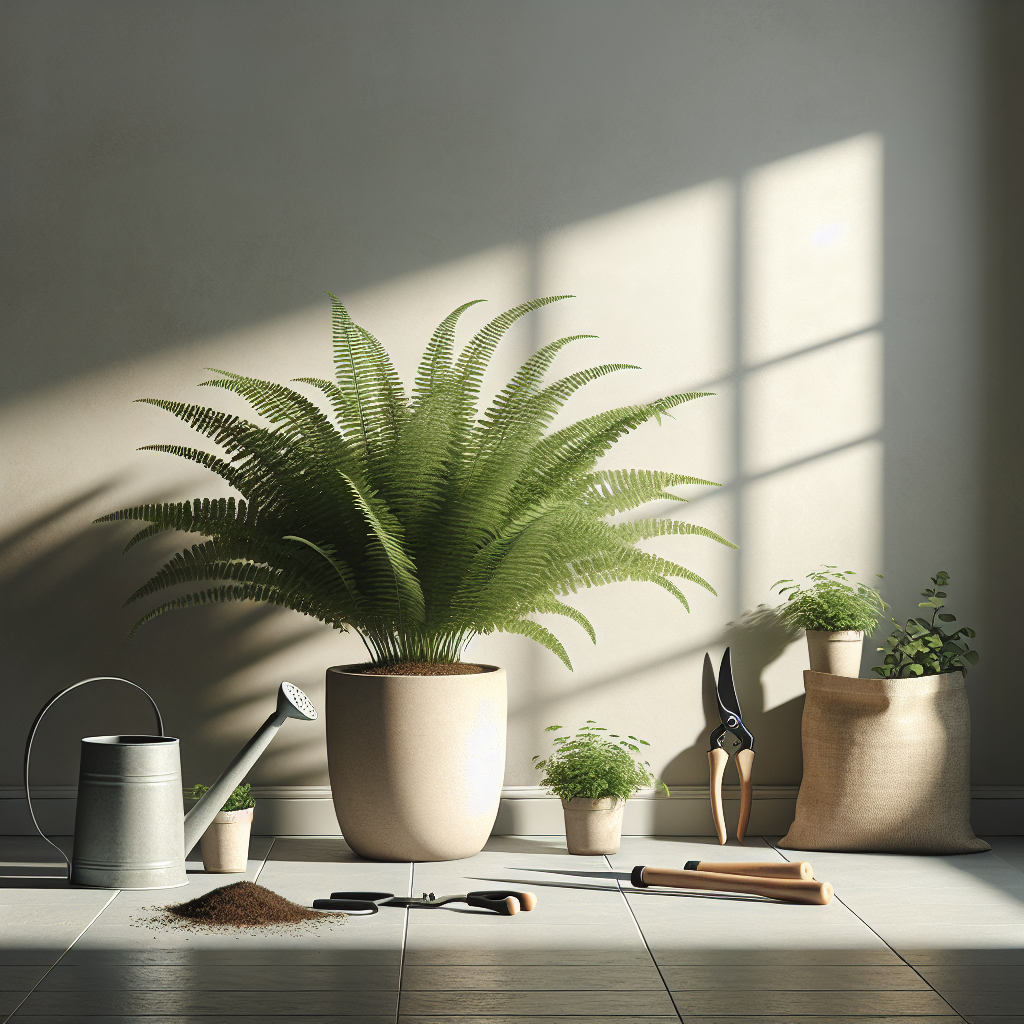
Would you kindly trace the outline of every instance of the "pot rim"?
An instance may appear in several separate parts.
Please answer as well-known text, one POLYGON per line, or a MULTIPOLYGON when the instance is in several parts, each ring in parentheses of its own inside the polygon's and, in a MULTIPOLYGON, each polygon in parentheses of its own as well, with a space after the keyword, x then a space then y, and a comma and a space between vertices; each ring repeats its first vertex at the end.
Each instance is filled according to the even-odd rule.
POLYGON ((620 797, 610 796, 594 798, 582 796, 567 799, 562 798, 561 802, 564 809, 579 809, 573 806, 574 801, 585 801, 591 804, 597 804, 607 800, 611 802, 608 807, 592 807, 587 809, 594 810, 601 810, 616 809, 620 806, 624 806, 626 800, 620 797))
POLYGON ((805 632, 808 637, 821 638, 825 637, 840 638, 840 642, 854 642, 865 639, 865 635, 864 631, 858 630, 837 630, 835 631, 806 629, 805 632))
POLYGON ((231 811, 218 811, 213 823, 218 823, 219 818, 221 823, 226 823, 222 816, 240 815, 252 818, 255 808, 251 807, 249 808, 236 809, 231 811))
POLYGON ((478 663, 456 663, 477 666, 483 671, 477 673, 451 673, 428 675, 413 675, 391 674, 375 672, 354 671, 370 663, 362 662, 358 664, 330 666, 326 671, 341 674, 359 676, 365 678, 398 678, 414 680, 419 679, 428 679, 468 677, 478 675, 488 675, 502 670, 501 666, 478 663))
POLYGON ((852 694, 873 694, 888 693, 894 695, 918 689, 924 693, 965 688, 965 674, 959 669, 945 673, 906 677, 847 677, 808 669, 804 671, 804 691, 818 690, 852 694))

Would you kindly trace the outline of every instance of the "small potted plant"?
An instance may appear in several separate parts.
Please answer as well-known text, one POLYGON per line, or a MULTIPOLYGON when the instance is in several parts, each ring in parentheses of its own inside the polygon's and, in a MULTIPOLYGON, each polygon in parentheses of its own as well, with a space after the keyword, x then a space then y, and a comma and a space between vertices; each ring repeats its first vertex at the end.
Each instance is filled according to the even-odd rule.
POLYGON ((806 578, 813 582, 806 587, 787 579, 778 581, 771 587, 788 596, 783 616, 795 628, 805 630, 811 670, 854 678, 859 677, 863 638, 874 631, 887 606, 877 589, 862 583, 852 583, 851 578, 857 574, 851 570, 839 571, 835 565, 824 565, 823 569, 809 573, 806 578))
MULTIPOLYGON (((619 849, 625 801, 643 787, 652 785, 668 794, 667 786, 653 778, 648 763, 634 757, 647 742, 630 735, 624 739, 600 727, 591 719, 573 736, 558 736, 553 741, 556 750, 542 761, 539 754, 533 758, 536 768, 545 773, 541 783, 562 800, 568 852, 575 855, 615 854, 619 849)), ((560 725, 551 725, 545 731, 552 732, 562 729, 560 725)))
MULTIPOLYGON (((255 803, 251 795, 250 784, 243 784, 236 788, 203 835, 200 842, 204 868, 207 873, 244 873, 247 867, 249 843, 255 803)), ((188 792, 191 799, 198 800, 209 790, 208 786, 198 783, 188 792)))

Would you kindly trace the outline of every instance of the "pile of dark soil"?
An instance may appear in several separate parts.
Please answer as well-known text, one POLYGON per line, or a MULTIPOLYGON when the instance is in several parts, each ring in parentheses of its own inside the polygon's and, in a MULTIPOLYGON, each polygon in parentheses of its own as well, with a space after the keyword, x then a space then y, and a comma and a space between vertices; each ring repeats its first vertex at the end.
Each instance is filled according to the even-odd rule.
POLYGON ((263 887, 247 881, 240 881, 214 890, 184 903, 147 909, 158 912, 153 916, 131 919, 131 926, 145 928, 168 928, 197 933, 210 931, 240 934, 245 930, 258 930, 281 934, 289 934, 318 928, 323 925, 342 924, 347 915, 337 912, 320 912, 298 905, 263 887))
POLYGON ((319 912, 300 906, 261 886, 247 881, 240 881, 211 891, 188 902, 166 907, 169 914, 197 923, 215 926, 260 927, 271 925, 292 924, 321 919, 324 915, 319 912))
POLYGON ((462 663, 404 662, 402 663, 383 666, 375 666, 368 664, 348 669, 347 671, 363 674, 426 676, 473 674, 483 673, 483 667, 476 664, 462 663))

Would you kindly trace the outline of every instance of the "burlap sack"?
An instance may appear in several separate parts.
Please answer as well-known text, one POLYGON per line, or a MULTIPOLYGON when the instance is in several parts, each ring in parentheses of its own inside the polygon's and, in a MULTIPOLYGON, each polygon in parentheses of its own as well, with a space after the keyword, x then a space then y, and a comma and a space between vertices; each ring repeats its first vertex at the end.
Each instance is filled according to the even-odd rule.
POLYGON ((794 822, 780 846, 788 849, 834 851, 873 851, 930 854, 953 854, 984 851, 991 847, 974 835, 970 823, 970 712, 961 672, 910 679, 861 679, 804 671, 806 698, 802 722, 803 773, 794 822))

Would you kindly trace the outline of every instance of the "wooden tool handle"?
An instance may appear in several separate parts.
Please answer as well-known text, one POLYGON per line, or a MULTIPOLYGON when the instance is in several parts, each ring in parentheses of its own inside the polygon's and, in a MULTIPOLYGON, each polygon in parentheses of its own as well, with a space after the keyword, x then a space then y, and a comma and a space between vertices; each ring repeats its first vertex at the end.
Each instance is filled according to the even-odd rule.
POLYGON ((537 904, 537 896, 531 892, 520 892, 517 897, 523 912, 528 912, 533 910, 537 904))
POLYGON ((728 761, 728 754, 720 748, 714 748, 708 752, 708 757, 710 772, 710 792, 713 818, 720 845, 725 845, 727 834, 722 799, 722 784, 725 767, 728 761))
POLYGON ((740 844, 743 844, 750 815, 752 803, 752 767, 754 759, 754 751, 750 749, 745 749, 737 752, 735 760, 741 788, 741 800, 739 816, 737 827, 737 838, 740 844))
POLYGON ((739 893, 762 896, 785 902, 802 904, 825 905, 829 903, 834 892, 830 883, 787 878, 774 878, 732 875, 701 871, 691 871, 676 869, 661 869, 643 866, 638 873, 639 879, 644 885, 657 885, 681 888, 739 893))
POLYGON ((723 874, 753 876, 764 878, 787 878, 809 880, 813 879, 813 870, 810 862, 756 862, 740 863, 704 861, 692 861, 686 863, 686 870, 693 870, 723 874))

